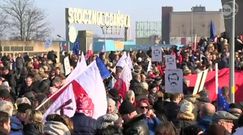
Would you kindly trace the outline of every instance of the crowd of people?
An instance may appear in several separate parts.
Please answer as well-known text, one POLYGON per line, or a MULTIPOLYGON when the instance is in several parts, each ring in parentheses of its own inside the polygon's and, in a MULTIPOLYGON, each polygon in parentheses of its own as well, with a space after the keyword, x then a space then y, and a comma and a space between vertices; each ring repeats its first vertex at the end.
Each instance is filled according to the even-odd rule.
MULTIPOLYGON (((3 135, 114 135, 180 135, 238 135, 243 134, 243 117, 242 113, 243 105, 239 103, 231 103, 229 108, 220 108, 216 101, 210 101, 206 90, 200 92, 192 96, 192 90, 187 85, 186 80, 184 80, 183 89, 183 93, 175 93, 171 94, 165 92, 165 83, 164 78, 165 66, 164 62, 153 62, 151 68, 147 68, 151 60, 151 50, 145 51, 129 51, 131 59, 133 63, 132 76, 129 89, 126 93, 120 93, 125 86, 119 79, 124 67, 115 66, 124 52, 101 52, 92 56, 87 59, 87 63, 94 61, 96 57, 100 57, 112 74, 109 78, 103 79, 107 94, 107 113, 97 119, 92 118, 79 111, 82 107, 82 99, 77 98, 77 110, 73 117, 70 118, 61 114, 50 114, 44 120, 43 111, 36 109, 41 103, 65 84, 65 76, 63 70, 63 65, 56 60, 56 55, 53 51, 43 55, 30 57, 26 54, 18 54, 16 57, 12 55, 5 55, 1 56, 0 67, 0 134, 3 135)), ((183 69, 183 74, 186 75, 197 73, 206 69, 213 70, 215 63, 219 63, 219 69, 225 68, 229 67, 229 45, 227 40, 221 37, 215 42, 211 42, 206 39, 201 39, 197 46, 186 46, 179 49, 174 47, 162 49, 163 55, 175 55, 177 67, 183 69)), ((237 40, 239 44, 235 54, 235 67, 238 71, 243 69, 243 45, 241 39, 237 40)), ((70 64, 74 69, 80 57, 70 53, 70 64)), ((222 93, 225 100, 229 102, 229 90, 225 87, 222 93)))

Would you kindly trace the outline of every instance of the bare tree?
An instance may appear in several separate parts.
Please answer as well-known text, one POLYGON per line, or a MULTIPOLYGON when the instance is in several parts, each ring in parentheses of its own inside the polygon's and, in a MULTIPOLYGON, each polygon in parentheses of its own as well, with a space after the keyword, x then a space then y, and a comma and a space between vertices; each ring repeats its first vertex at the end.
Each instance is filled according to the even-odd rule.
POLYGON ((8 22, 11 27, 11 35, 15 38, 22 40, 29 40, 33 39, 37 40, 44 39, 49 34, 50 30, 49 30, 47 22, 45 21, 46 17, 43 11, 38 8, 34 6, 34 1, 32 0, 3 0, 1 8, 8 17, 8 22))
POLYGON ((1 38, 6 34, 4 34, 6 29, 8 25, 8 24, 6 20, 7 20, 7 16, 2 13, 0 9, 0 38, 1 38))

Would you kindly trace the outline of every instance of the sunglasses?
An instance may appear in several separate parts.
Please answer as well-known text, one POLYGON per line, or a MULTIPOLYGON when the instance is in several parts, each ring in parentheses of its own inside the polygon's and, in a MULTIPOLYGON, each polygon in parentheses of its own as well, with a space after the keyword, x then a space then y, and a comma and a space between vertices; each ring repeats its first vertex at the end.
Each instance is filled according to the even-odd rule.
POLYGON ((148 106, 142 106, 139 108, 144 109, 148 109, 148 106))

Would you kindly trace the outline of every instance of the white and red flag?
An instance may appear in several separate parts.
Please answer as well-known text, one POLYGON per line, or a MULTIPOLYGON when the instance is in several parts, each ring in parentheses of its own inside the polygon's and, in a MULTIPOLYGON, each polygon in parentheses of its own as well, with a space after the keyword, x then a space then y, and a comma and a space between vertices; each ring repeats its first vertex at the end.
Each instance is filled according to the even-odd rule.
POLYGON ((87 67, 87 64, 83 53, 82 51, 80 59, 77 63, 77 65, 73 70, 68 76, 65 80, 66 83, 69 83, 71 81, 83 72, 87 67))
MULTIPOLYGON (((95 119, 105 114, 106 114, 107 106, 106 92, 105 89, 99 70, 95 61, 94 61, 82 72, 74 78, 73 77, 72 81, 67 84, 63 87, 56 93, 49 98, 47 99, 52 103, 45 113, 44 116, 46 116, 50 114, 64 114, 70 117, 72 117, 73 116, 75 112, 79 112, 83 113, 88 116, 95 118, 95 119)), ((40 109, 47 101, 40 106, 36 109, 40 109)))
POLYGON ((120 97, 121 95, 123 99, 125 99, 126 93, 129 89, 130 85, 130 81, 132 80, 132 69, 131 71, 132 67, 133 69, 132 62, 129 54, 127 57, 126 52, 124 52, 124 53, 120 59, 119 60, 116 66, 122 67, 122 71, 119 77, 115 83, 114 88, 116 88, 118 90, 120 97))

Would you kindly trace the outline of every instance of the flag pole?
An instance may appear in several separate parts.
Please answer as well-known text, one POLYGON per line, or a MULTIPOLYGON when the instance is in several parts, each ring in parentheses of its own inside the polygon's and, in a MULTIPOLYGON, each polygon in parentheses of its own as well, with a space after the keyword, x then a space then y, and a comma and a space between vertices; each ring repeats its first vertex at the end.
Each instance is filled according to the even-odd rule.
POLYGON ((44 100, 46 101, 42 102, 38 107, 37 106, 35 110, 38 110, 45 104, 54 96, 58 93, 64 88, 68 86, 70 83, 71 82, 67 83, 64 85, 59 89, 55 92, 49 97, 46 99, 44 100))
POLYGON ((236 6, 235 8, 236 3, 235 0, 233 0, 233 9, 232 18, 231 39, 230 55, 230 91, 231 103, 235 103, 235 65, 234 61, 235 63, 235 57, 234 59, 235 55, 235 16, 236 6))
POLYGON ((218 86, 219 88, 218 79, 218 63, 215 63, 215 87, 216 95, 218 95, 218 86))

